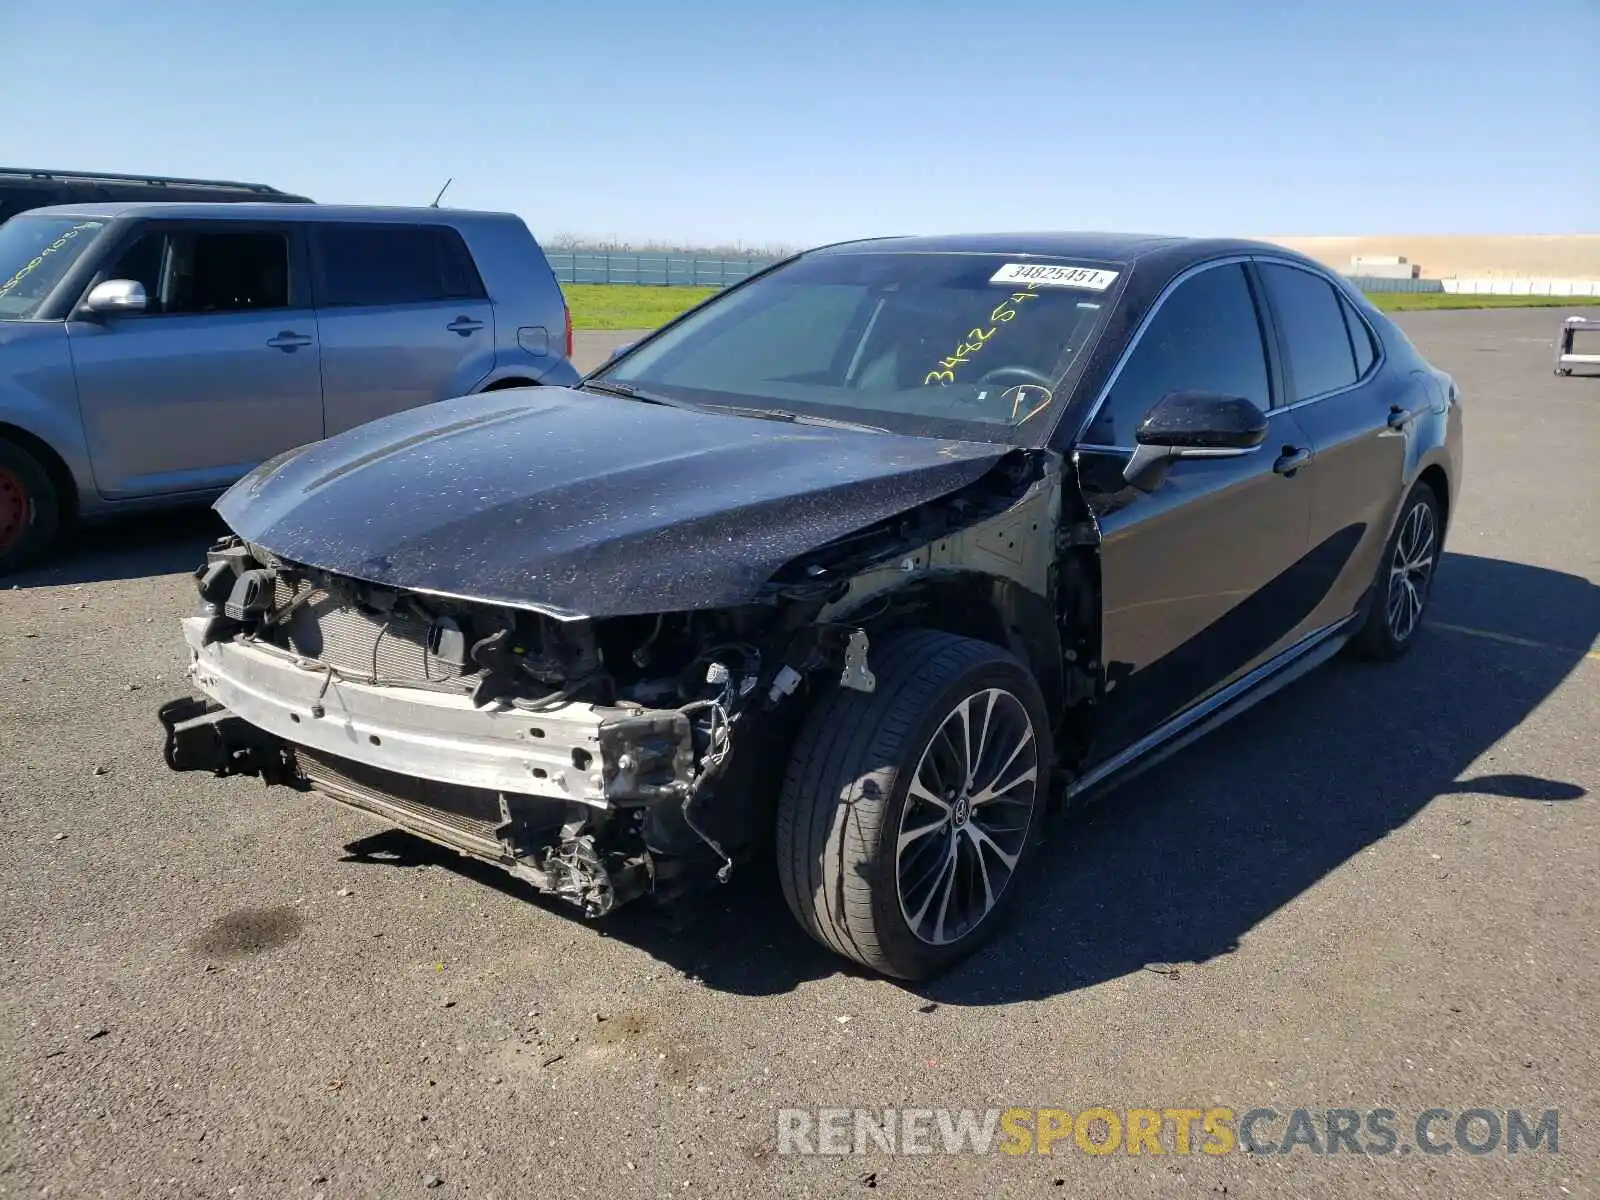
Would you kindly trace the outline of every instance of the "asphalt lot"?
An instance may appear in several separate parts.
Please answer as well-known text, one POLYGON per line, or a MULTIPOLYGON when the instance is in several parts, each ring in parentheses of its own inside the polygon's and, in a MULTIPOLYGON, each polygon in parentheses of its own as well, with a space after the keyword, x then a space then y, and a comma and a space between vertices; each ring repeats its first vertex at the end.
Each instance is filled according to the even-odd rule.
MULTIPOLYGON (((792 923, 769 873, 753 867, 677 918, 639 908, 587 925, 513 884, 327 801, 245 781, 170 774, 161 763, 154 708, 183 689, 176 617, 189 605, 189 572, 216 527, 207 513, 92 531, 57 562, 0 591, 0 874, 6 986, 0 996, 0 1196, 273 1197, 610 1195, 1531 1196, 1600 1195, 1600 811, 1600 486, 1600 380, 1551 375, 1560 310, 1406 313, 1403 327, 1465 390, 1468 469, 1424 640, 1407 660, 1385 668, 1334 662, 1053 832, 1020 922, 953 976, 915 990, 856 973, 809 943, 792 923), (962 1106, 1393 1108, 1405 1142, 1411 1116, 1427 1108, 1560 1109, 1560 1153, 1090 1157, 1063 1141, 1054 1156, 796 1157, 775 1154, 778 1108, 962 1106)), ((580 353, 594 361, 618 335, 580 336, 580 353)))
POLYGON ((572 360, 575 366, 581 371, 587 372, 602 364, 614 348, 632 341, 640 335, 640 331, 609 331, 579 330, 574 332, 574 342, 572 360))

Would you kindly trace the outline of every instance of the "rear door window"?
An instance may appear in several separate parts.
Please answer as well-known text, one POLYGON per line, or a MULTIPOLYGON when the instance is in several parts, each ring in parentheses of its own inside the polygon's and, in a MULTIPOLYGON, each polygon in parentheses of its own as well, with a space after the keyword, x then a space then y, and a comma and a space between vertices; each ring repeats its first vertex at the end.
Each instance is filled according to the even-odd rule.
POLYGON ((1310 271, 1266 262, 1260 268, 1282 334, 1292 382, 1291 402, 1305 400, 1352 385, 1358 377, 1356 360, 1340 300, 1331 283, 1310 271))
POLYGON ((444 296, 453 299, 485 299, 486 291, 469 250, 460 233, 454 229, 441 227, 434 230, 439 243, 444 296))
POLYGON ((484 297, 483 286, 464 243, 454 230, 430 226, 405 226, 386 224, 340 224, 321 227, 318 236, 322 289, 319 303, 329 306, 381 306, 438 302, 448 299, 484 297))

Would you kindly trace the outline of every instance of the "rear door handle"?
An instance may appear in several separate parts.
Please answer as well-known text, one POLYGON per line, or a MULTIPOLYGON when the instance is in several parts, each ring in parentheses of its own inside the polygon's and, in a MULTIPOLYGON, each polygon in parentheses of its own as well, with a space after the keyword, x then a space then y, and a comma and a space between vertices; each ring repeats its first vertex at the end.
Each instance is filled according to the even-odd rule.
POLYGON ((482 322, 471 318, 465 315, 460 315, 445 327, 463 337, 468 336, 483 326, 482 322))
POLYGON ((1312 451, 1307 448, 1291 446, 1284 446, 1282 452, 1273 465, 1273 470, 1277 473, 1284 476, 1292 476, 1296 471, 1310 462, 1313 456, 1312 451))
POLYGON ((269 347, 279 349, 287 353, 293 353, 299 348, 310 345, 314 342, 312 337, 290 330, 283 330, 266 342, 269 347))

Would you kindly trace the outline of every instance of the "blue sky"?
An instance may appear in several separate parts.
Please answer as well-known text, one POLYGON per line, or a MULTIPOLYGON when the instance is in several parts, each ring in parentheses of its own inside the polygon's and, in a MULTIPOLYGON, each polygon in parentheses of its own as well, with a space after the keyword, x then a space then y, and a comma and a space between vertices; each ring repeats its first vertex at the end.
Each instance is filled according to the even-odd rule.
POLYGON ((448 175, 452 204, 519 211, 538 233, 799 245, 859 235, 968 229, 1105 228, 1202 234, 1599 232, 1600 220, 1600 0, 1444 0, 1073 3, 1068 0, 806 0, 584 0, 418 4, 414 0, 46 5, 0 0, 0 164, 243 177, 339 202, 426 203, 448 175))

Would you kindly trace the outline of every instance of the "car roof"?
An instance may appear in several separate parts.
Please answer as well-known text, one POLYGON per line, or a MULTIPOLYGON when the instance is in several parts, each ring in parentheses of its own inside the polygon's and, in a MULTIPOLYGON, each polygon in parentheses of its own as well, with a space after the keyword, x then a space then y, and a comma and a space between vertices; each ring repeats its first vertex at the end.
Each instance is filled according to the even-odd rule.
POLYGON ((1057 231, 1053 232, 983 233, 875 238, 834 244, 820 249, 817 253, 844 253, 878 251, 937 253, 985 253, 1131 263, 1155 255, 1173 264, 1232 254, 1274 253, 1293 258, 1301 257, 1276 245, 1240 239, 1188 237, 1131 233, 1057 231))
POLYGON ((50 215, 107 220, 145 218, 223 220, 355 221, 434 222, 447 223, 469 218, 519 219, 512 214, 457 209, 424 207, 365 206, 271 202, 178 202, 108 201, 102 202, 47 206, 28 210, 25 215, 50 215))

